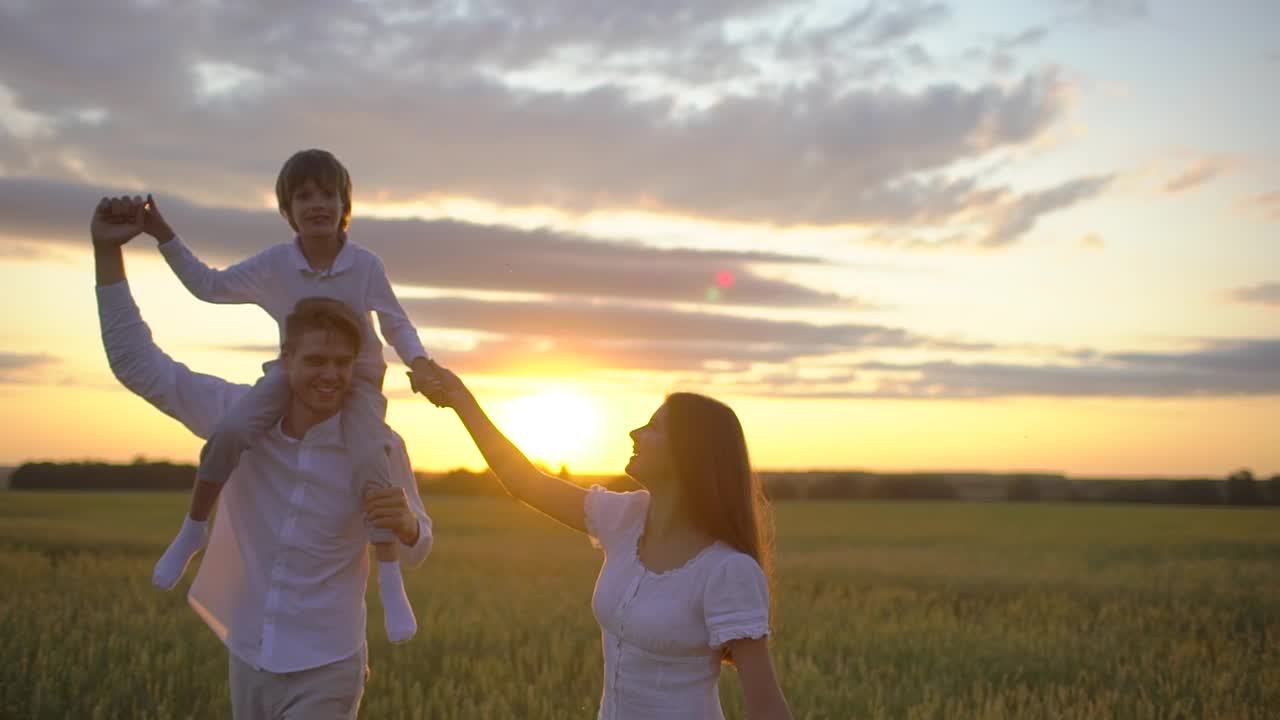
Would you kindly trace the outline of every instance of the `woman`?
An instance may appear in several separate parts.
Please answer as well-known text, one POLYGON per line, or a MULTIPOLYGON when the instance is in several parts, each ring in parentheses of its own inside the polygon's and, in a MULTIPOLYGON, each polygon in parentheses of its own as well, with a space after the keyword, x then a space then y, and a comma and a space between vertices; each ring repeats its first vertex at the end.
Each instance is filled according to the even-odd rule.
POLYGON ((766 641, 769 633, 768 569, 770 565, 762 493, 751 471, 742 427, 732 409, 706 397, 685 393, 671 394, 644 427, 631 431, 634 451, 625 472, 647 489, 619 494, 594 485, 589 491, 538 470, 491 422, 470 392, 453 372, 434 364, 429 377, 411 377, 415 389, 456 412, 494 473, 513 496, 590 538, 606 554, 593 597, 593 611, 602 629, 605 659, 604 684, 599 715, 600 720, 723 720, 717 686, 722 661, 737 666, 750 720, 788 720, 792 718, 776 678, 766 641))

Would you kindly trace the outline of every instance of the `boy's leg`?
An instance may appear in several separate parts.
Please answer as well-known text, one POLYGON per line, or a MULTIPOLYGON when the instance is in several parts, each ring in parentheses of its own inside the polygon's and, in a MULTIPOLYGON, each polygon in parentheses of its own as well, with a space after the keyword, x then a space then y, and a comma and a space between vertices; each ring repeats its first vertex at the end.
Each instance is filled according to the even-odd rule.
POLYGON ((264 374, 248 393, 237 401, 218 423, 202 451, 189 511, 178 533, 153 569, 153 585, 169 590, 178 582, 192 557, 207 545, 209 534, 207 520, 215 505, 222 486, 230 475, 244 450, 282 416, 289 399, 288 377, 278 360, 264 365, 264 374))
MULTIPOLYGON (((391 440, 389 428, 385 424, 386 401, 380 390, 385 367, 374 368, 358 366, 351 394, 344 408, 343 417, 344 438, 352 461, 355 487, 360 497, 371 488, 391 487, 388 451, 391 440)), ((416 619, 404 588, 398 557, 398 539, 392 531, 380 528, 368 527, 369 538, 374 545, 386 632, 391 642, 403 642, 413 637, 417 628, 416 619)))
POLYGON ((222 484, 197 478, 193 488, 189 511, 189 515, 191 519, 202 522, 207 521, 220 494, 222 484))
POLYGON ((277 359, 263 365, 264 374, 247 393, 237 400, 219 421, 201 451, 196 479, 220 485, 225 483, 239 462, 241 454, 266 432, 283 416, 290 398, 289 380, 283 364, 277 359))

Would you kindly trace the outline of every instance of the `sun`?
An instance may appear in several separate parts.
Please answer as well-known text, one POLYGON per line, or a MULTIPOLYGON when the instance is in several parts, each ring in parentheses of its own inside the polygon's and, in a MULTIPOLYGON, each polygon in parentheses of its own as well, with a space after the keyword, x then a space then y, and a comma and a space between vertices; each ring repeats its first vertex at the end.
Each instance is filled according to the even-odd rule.
POLYGON ((554 471, 563 465, 572 468, 580 465, 596 439, 601 416, 595 401, 577 390, 566 387, 559 387, 510 400, 504 409, 504 432, 531 460, 544 464, 554 471))

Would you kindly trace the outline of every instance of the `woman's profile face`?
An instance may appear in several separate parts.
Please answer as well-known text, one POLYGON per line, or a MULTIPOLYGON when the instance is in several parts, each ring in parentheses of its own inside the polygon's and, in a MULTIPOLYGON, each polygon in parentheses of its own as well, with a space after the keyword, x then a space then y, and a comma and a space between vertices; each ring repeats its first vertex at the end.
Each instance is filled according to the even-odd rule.
POLYGON ((629 433, 633 443, 633 454, 624 470, 629 476, 643 483, 662 480, 670 476, 672 464, 668 443, 667 428, 667 408, 665 403, 655 411, 646 425, 635 429, 629 433))

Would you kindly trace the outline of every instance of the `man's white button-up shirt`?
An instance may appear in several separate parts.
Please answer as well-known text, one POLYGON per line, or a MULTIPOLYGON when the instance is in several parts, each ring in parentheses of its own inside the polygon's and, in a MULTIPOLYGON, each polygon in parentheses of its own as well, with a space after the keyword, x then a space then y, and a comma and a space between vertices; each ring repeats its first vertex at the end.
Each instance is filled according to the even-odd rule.
MULTIPOLYGON (((277 426, 245 454, 222 491, 210 541, 188 596, 190 604, 239 659, 269 672, 290 672, 317 667, 349 657, 360 649, 366 638, 365 590, 369 572, 368 536, 363 521, 363 502, 354 484, 349 458, 343 444, 339 415, 311 428, 301 439, 290 438, 277 426)), ((103 341, 112 370, 125 386, 205 439, 218 420, 249 387, 192 371, 155 346, 125 281, 97 289, 103 341)), ((424 510, 402 440, 396 435, 390 459, 392 483, 404 489, 419 524, 419 538, 412 547, 401 547, 401 564, 420 565, 432 545, 431 521, 424 510)))

